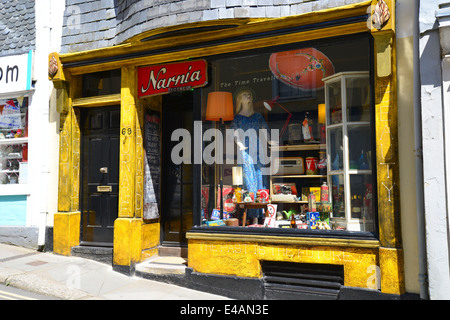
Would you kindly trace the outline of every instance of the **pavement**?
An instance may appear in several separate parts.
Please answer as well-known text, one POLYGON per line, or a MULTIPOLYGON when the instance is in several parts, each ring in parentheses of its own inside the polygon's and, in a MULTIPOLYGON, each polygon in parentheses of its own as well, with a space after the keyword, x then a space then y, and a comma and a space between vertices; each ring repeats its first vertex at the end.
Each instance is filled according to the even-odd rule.
POLYGON ((129 276, 113 271, 112 266, 92 260, 78 257, 66 257, 47 252, 41 252, 30 249, 3 244, 0 244, 0 283, 28 291, 37 293, 64 300, 230 300, 225 297, 194 290, 174 285, 134 276, 129 276))

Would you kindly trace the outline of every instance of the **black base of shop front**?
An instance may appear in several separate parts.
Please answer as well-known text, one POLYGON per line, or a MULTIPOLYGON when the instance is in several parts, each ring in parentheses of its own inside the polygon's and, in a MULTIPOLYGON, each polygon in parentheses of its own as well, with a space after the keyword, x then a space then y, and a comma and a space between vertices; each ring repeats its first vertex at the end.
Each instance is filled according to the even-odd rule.
POLYGON ((388 294, 384 294, 377 290, 357 288, 341 286, 335 296, 322 294, 319 292, 313 292, 306 289, 293 291, 279 289, 267 288, 263 279, 244 278, 228 276, 205 274, 195 272, 190 268, 186 268, 186 273, 183 275, 168 275, 152 274, 144 272, 136 271, 134 275, 150 280, 159 281, 185 287, 191 289, 218 295, 239 300, 420 300, 419 295, 413 294, 396 295, 388 294))

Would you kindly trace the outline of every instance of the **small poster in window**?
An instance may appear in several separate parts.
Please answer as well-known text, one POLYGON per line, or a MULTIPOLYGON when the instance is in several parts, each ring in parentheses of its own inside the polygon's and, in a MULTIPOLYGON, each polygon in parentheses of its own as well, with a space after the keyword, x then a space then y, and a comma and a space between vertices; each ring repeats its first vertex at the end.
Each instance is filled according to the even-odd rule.
POLYGON ((8 100, 6 101, 0 101, 0 129, 13 129, 17 130, 22 128, 22 122, 19 104, 12 100, 8 100))
POLYGON ((275 204, 268 204, 267 207, 268 212, 268 216, 265 219, 263 227, 276 227, 276 215, 277 205, 275 204))

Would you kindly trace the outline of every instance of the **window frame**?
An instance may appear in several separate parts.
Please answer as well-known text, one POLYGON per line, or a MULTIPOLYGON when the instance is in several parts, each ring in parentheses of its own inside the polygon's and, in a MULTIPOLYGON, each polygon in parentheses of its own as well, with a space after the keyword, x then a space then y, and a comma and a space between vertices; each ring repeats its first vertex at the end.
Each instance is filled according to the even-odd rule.
MULTIPOLYGON (((301 238, 309 237, 318 238, 334 238, 364 240, 370 240, 379 239, 379 230, 380 226, 378 216, 378 201, 377 190, 378 182, 377 175, 376 156, 372 156, 372 172, 373 190, 374 230, 372 231, 326 230, 322 230, 270 228, 251 228, 220 226, 208 226, 202 225, 201 216, 201 165, 196 174, 197 178, 194 190, 196 201, 194 201, 194 212, 199 213, 194 216, 194 227, 189 231, 195 234, 204 233, 219 234, 266 235, 268 236, 273 235, 301 238)), ((229 58, 236 58, 251 55, 272 52, 277 52, 309 47, 313 47, 319 43, 347 41, 352 41, 356 39, 367 39, 369 44, 368 51, 369 68, 370 98, 370 109, 371 115, 370 126, 372 149, 374 155, 376 152, 376 136, 375 111, 375 74, 374 39, 370 32, 364 32, 347 35, 301 42, 269 46, 252 50, 237 51, 204 57, 208 61, 209 66, 212 61, 229 58)), ((195 107, 197 115, 196 121, 201 121, 202 106, 196 104, 195 107)), ((209 79, 213 79, 209 70, 209 79)))

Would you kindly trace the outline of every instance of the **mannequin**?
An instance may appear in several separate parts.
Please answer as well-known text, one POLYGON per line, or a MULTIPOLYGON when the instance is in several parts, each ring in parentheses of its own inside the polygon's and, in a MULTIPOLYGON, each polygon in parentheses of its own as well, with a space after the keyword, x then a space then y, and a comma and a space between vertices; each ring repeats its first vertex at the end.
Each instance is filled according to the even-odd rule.
MULTIPOLYGON (((247 136, 243 136, 241 131, 237 131, 241 133, 236 135, 236 143, 243 163, 238 163, 243 169, 243 189, 253 192, 255 197, 259 189, 268 189, 269 182, 267 176, 262 174, 261 170, 264 166, 259 159, 259 149, 263 147, 268 147, 260 145, 260 139, 251 139, 247 136), (251 150, 256 150, 256 159, 254 154, 250 154, 251 150)), ((236 107, 235 117, 230 127, 235 130, 240 129, 245 132, 250 129, 254 129, 258 137, 260 129, 266 129, 269 135, 269 128, 262 114, 255 112, 253 103, 255 96, 254 91, 248 87, 242 87, 236 91, 235 95, 236 107)), ((255 223, 257 218, 263 217, 262 210, 248 210, 247 215, 255 223)))

